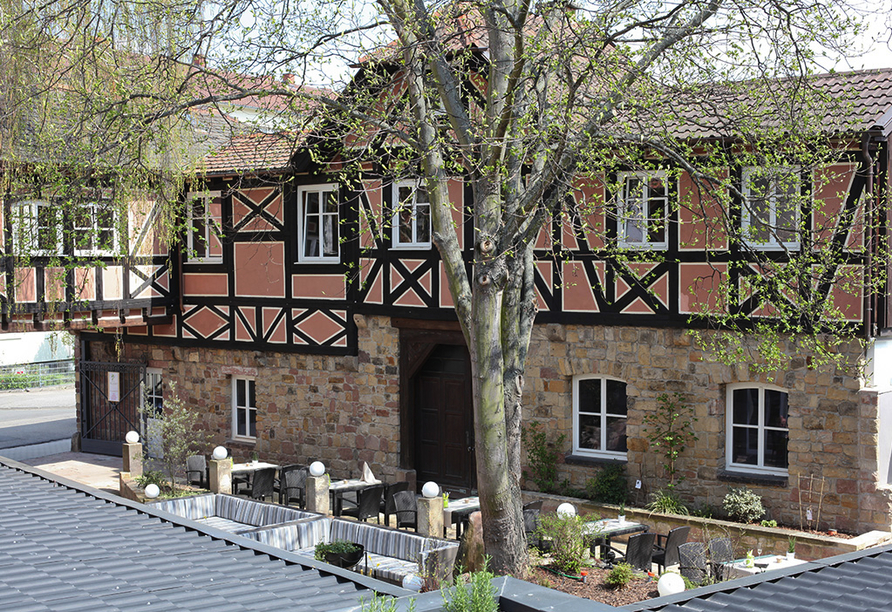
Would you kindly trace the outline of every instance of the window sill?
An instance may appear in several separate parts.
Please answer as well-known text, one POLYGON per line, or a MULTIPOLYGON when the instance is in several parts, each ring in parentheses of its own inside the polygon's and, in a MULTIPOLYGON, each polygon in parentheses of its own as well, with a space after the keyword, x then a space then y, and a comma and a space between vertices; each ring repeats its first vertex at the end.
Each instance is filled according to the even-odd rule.
POLYGON ((614 458, 606 457, 600 457, 577 455, 566 455, 563 462, 570 465, 593 466, 600 466, 616 464, 620 464, 624 465, 628 463, 627 457, 618 457, 614 458))
POLYGON ((789 476, 785 475, 768 474, 748 472, 740 472, 726 469, 718 470, 717 480, 721 481, 766 486, 770 486, 786 488, 788 485, 789 476))
POLYGON ((248 445, 252 446, 256 445, 257 438, 245 438, 235 437, 230 439, 226 440, 225 444, 233 444, 248 445))

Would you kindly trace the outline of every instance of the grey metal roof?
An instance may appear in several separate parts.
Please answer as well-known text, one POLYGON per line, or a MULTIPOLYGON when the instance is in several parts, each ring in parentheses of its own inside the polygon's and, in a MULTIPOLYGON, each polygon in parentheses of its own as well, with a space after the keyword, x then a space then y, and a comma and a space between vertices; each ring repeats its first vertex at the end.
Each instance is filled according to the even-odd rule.
POLYGON ((635 603, 619 609, 628 611, 703 612, 864 612, 868 610, 892 610, 892 544, 832 557, 765 574, 733 580, 671 596, 635 603))
POLYGON ((0 457, 0 610, 20 611, 173 610, 276 610, 329 612, 359 609, 361 598, 370 599, 373 591, 402 597, 409 592, 389 584, 315 562, 286 551, 255 543, 65 479, 0 457))

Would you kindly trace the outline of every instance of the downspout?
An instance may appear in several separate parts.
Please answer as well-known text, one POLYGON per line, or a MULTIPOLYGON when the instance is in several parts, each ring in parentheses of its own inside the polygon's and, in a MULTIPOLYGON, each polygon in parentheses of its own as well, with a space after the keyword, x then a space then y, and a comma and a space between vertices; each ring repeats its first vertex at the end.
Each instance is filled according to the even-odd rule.
MULTIPOLYGON (((862 158, 866 165, 867 169, 865 188, 865 222, 869 228, 868 239, 866 269, 869 280, 868 286, 872 288, 872 283, 875 276, 873 270, 873 252, 876 242, 876 228, 873 222, 875 211, 873 200, 874 162, 869 149, 871 135, 870 131, 865 131, 862 136, 862 158)), ((864 335, 867 340, 875 336, 875 323, 876 291, 871 289, 867 302, 867 310, 865 318, 865 326, 864 335)))

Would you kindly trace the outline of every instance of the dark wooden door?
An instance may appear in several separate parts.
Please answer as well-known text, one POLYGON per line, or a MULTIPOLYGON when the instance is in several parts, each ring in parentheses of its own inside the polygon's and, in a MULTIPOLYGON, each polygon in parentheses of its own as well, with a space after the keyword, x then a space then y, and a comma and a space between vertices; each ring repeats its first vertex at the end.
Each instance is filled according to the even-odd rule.
POLYGON ((431 480, 448 490, 466 492, 476 488, 476 476, 473 447, 473 414, 469 356, 465 347, 457 345, 437 345, 414 376, 415 430, 415 467, 419 484, 431 480))

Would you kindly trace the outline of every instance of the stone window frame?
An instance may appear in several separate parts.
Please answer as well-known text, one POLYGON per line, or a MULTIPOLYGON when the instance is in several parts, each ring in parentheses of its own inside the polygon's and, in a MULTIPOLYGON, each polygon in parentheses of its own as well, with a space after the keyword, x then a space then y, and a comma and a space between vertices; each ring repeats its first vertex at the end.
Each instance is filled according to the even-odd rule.
POLYGON ((787 467, 779 467, 771 465, 766 465, 767 450, 766 436, 767 432, 787 432, 786 440, 789 445, 789 394, 787 390, 779 386, 757 383, 737 383, 726 386, 726 460, 725 467, 728 472, 755 474, 765 474, 781 476, 788 476, 789 470, 789 451, 787 446, 786 453, 787 467), (734 397, 735 391, 758 390, 758 412, 755 424, 749 423, 735 423, 734 397), (735 462, 733 454, 734 445, 733 440, 735 428, 754 430, 756 434, 756 464, 735 462), (781 393, 785 397, 786 409, 787 427, 767 424, 766 419, 765 400, 766 392, 774 392, 781 393))
POLYGON ((256 381, 255 377, 239 376, 232 376, 232 440, 253 441, 257 439, 256 424, 257 407, 256 402, 256 381), (245 383, 244 405, 239 404, 239 383, 245 383), (244 410, 244 423, 240 422, 240 410, 244 410), (239 433, 241 424, 244 424, 244 434, 239 433), (253 435, 251 435, 251 428, 253 424, 253 435))
MULTIPOLYGON (((628 415, 628 382, 615 377, 596 374, 585 374, 573 376, 572 387, 573 431, 572 450, 573 456, 627 460, 628 448, 624 451, 617 451, 605 450, 608 435, 607 418, 622 419, 627 423, 628 415), (599 436, 599 449, 586 448, 580 445, 581 430, 580 415, 596 415, 600 419, 599 436), (600 407, 597 412, 589 410, 580 410, 580 382, 588 380, 600 380, 600 407), (615 412, 609 412, 610 408, 607 404, 607 382, 621 383, 626 388, 626 396, 625 413, 615 412)), ((628 438, 626 429, 625 440, 627 446, 628 438)))
POLYGON ((391 222, 392 234, 392 249, 430 249, 432 245, 431 207, 430 200, 425 187, 415 180, 394 181, 392 188, 392 204, 393 210, 391 222), (427 240, 419 240, 417 223, 419 211, 426 209, 427 227, 427 240), (409 225, 408 230, 411 234, 411 238, 407 240, 401 239, 401 231, 405 225, 401 219, 402 214, 407 212, 411 214, 408 219, 409 225), (410 194, 404 199, 400 199, 400 190, 409 190, 410 194), (419 194, 424 194, 420 202, 419 194))

